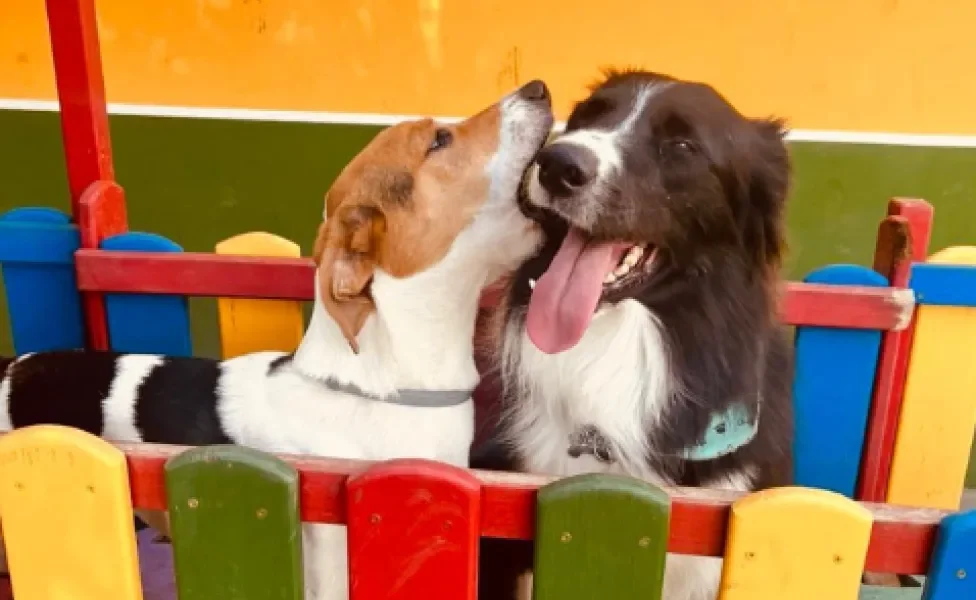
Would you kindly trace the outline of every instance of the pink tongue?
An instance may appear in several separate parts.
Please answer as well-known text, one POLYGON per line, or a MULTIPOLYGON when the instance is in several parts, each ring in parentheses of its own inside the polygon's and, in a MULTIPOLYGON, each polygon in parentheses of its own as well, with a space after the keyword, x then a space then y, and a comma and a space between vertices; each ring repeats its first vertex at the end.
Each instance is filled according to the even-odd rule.
POLYGON ((630 244, 588 242, 584 234, 576 228, 571 228, 548 269, 535 285, 529 304, 527 318, 527 332, 530 339, 539 350, 549 354, 559 353, 576 345, 582 337, 597 307, 603 291, 603 279, 615 267, 630 244))

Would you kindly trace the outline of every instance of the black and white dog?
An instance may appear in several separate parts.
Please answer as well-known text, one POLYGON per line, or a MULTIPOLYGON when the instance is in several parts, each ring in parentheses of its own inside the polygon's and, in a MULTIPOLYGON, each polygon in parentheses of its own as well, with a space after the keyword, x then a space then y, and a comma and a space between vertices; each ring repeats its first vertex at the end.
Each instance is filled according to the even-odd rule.
MULTIPOLYGON (((497 313, 497 334, 506 413, 498 439, 507 442, 509 465, 528 472, 563 475, 617 471, 663 485, 752 490, 789 483, 792 471, 791 346, 777 319, 777 297, 784 238, 783 215, 792 171, 780 121, 746 119, 710 86, 649 72, 610 72, 573 111, 564 130, 538 156, 525 181, 524 208, 542 223, 548 239, 541 251, 519 268, 497 313)), ((721 568, 720 559, 670 555, 663 597, 669 600, 710 600, 715 597, 721 568)), ((528 546, 511 542, 485 542, 481 598, 513 597, 516 576, 532 565, 528 546)), ((475 456, 475 467, 505 467, 497 455, 475 456)))

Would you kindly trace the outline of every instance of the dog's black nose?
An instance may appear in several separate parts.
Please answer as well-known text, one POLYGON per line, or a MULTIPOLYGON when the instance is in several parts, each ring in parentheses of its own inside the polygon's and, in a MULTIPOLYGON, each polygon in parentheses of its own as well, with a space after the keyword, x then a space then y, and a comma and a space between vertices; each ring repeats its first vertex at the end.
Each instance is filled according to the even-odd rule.
POLYGON ((547 100, 549 97, 549 92, 545 83, 540 80, 533 80, 520 88, 517 93, 523 99, 531 101, 538 101, 547 100))
POLYGON ((596 157, 589 149, 569 143, 556 143, 547 147, 540 152, 536 159, 539 169, 539 181, 542 187, 553 196, 558 197, 568 196, 594 179, 598 166, 596 157))

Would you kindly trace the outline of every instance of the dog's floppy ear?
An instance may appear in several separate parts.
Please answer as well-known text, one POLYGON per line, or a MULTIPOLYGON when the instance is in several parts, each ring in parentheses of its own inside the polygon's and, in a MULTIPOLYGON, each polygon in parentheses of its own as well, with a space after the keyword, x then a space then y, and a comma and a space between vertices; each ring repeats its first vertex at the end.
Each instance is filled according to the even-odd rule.
POLYGON ((783 221, 786 201, 790 190, 791 166, 789 152, 785 143, 786 125, 779 119, 756 119, 751 122, 755 133, 749 145, 750 164, 742 173, 745 177, 741 183, 745 200, 740 208, 739 220, 745 244, 756 252, 756 261, 768 266, 778 266, 786 246, 783 221))
POLYGON ((386 229, 386 221, 381 209, 369 206, 356 205, 338 208, 332 216, 320 226, 313 253, 318 269, 318 280, 320 300, 329 314, 338 325, 353 351, 359 352, 357 337, 366 320, 376 309, 370 291, 370 285, 379 258, 386 229))

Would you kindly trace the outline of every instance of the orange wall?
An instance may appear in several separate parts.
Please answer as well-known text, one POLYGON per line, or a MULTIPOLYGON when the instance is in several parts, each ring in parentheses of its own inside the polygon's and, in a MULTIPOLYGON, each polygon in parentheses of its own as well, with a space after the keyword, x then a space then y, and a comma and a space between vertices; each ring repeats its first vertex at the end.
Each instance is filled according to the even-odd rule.
MULTIPOLYGON (((602 0, 597 3, 548 0, 170 0, 163 2, 98 0, 99 19, 110 101, 170 105, 380 113, 461 115, 473 111, 520 82, 542 76, 552 85, 561 118, 603 65, 643 66, 713 83, 749 115, 786 115, 795 128, 916 133, 976 134, 976 42, 971 29, 976 21, 976 3, 971 0, 642 0, 602 0)), ((0 98, 51 99, 54 93, 42 0, 5 0, 0 26, 0 98)))

